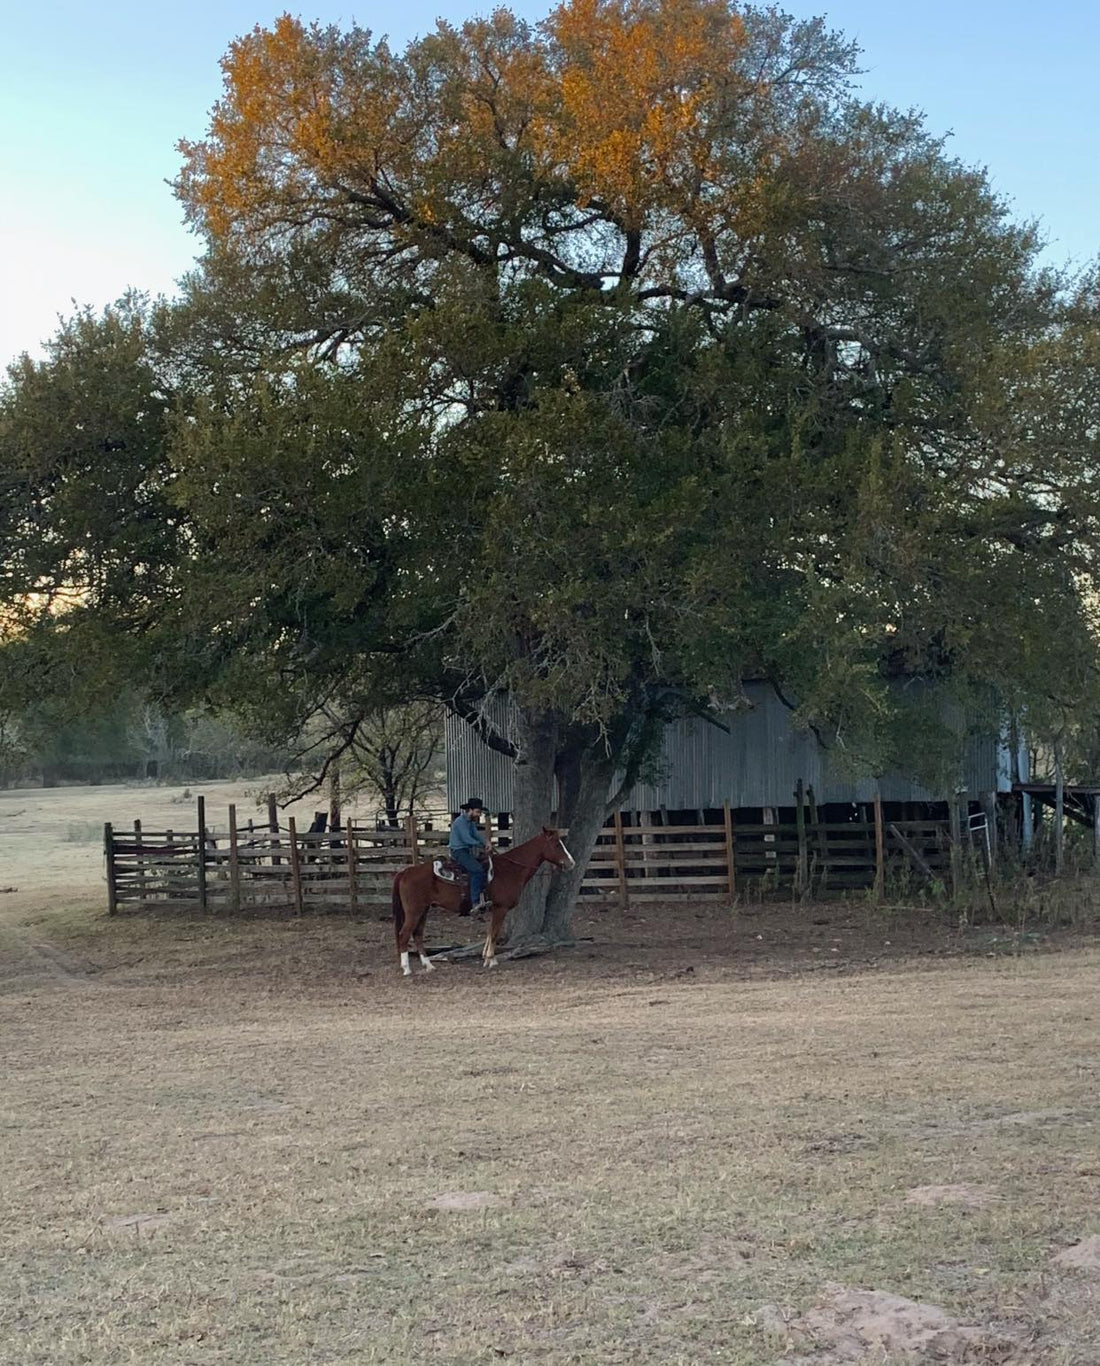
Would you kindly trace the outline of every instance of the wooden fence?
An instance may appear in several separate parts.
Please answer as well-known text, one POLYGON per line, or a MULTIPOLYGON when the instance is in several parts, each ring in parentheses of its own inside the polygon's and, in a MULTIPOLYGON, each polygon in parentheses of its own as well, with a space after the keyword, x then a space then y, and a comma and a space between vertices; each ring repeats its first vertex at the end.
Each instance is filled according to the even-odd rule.
MULTIPOLYGON (((581 885, 581 897, 598 902, 639 903, 675 900, 727 900, 741 893, 789 887, 798 895, 867 886, 882 892, 889 868, 903 869, 922 882, 950 876, 953 849, 947 821, 887 822, 877 802, 870 821, 822 823, 801 817, 790 823, 736 821, 727 805, 721 825, 629 824, 617 813, 597 840, 581 885)), ((353 825, 319 833, 297 831, 293 817, 281 826, 273 816, 265 826, 239 826, 234 806, 229 807, 227 832, 211 837, 200 798, 195 830, 146 830, 136 821, 131 831, 104 827, 109 911, 175 906, 232 912, 262 906, 353 911, 391 906, 392 878, 404 866, 440 853, 446 848, 447 827, 428 829, 411 817, 397 830, 353 825)), ((497 849, 509 846, 508 831, 493 831, 491 818, 486 817, 497 849)))

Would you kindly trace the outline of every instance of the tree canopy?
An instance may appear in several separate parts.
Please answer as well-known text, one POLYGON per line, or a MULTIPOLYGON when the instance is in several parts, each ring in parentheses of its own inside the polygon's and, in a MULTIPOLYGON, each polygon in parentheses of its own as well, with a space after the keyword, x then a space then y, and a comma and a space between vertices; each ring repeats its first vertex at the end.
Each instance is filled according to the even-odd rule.
MULTIPOLYGON (((72 324, 45 363, 15 370, 0 415, 0 446, 16 498, 2 532, 15 549, 8 598, 51 590, 68 589, 70 627, 125 639, 125 660, 165 693, 230 698, 269 727, 298 728, 323 704, 350 718, 414 700, 441 701, 487 729, 485 699, 506 692, 519 708, 516 732, 487 738, 517 754, 519 828, 547 818, 555 779, 581 865, 616 781, 637 771, 665 719, 695 709, 720 720, 747 675, 772 679, 807 721, 842 736, 851 760, 878 769, 903 752, 888 678, 900 671, 997 694, 1038 717, 1081 705, 1096 692, 1096 281, 1070 284, 1039 268, 1037 230, 1014 222, 982 172, 958 163, 917 116, 855 98, 856 50, 822 23, 716 0, 570 0, 534 26, 506 11, 433 31, 398 54, 363 30, 311 26, 286 16, 232 44, 206 138, 184 145, 178 195, 208 250, 178 307, 126 309, 72 324)), ((555 934, 567 923, 568 885, 540 924, 555 934)))

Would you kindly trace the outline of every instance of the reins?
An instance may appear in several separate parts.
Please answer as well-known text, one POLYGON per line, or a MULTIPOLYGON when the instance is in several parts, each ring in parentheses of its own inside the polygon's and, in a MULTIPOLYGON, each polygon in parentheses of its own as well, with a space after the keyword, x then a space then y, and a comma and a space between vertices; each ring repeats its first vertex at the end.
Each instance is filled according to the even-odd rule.
POLYGON ((530 852, 532 858, 530 862, 526 856, 518 857, 528 844, 537 845, 539 841, 537 835, 533 840, 527 841, 504 853, 492 856, 494 864, 505 863, 519 872, 528 874, 532 877, 538 874, 540 866, 546 859, 545 855, 537 852, 537 861, 533 861, 537 851, 533 848, 530 852))

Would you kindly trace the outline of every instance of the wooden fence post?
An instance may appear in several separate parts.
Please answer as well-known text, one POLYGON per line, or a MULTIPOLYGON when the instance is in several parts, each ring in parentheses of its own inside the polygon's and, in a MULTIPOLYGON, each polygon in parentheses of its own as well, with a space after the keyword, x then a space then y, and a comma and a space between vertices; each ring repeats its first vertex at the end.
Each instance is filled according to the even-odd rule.
POLYGON ((616 810, 613 817, 613 821, 615 845, 615 864, 619 888, 619 898, 621 907, 626 908, 628 904, 628 897, 625 856, 625 846, 621 811, 616 810))
POLYGON ((273 867, 281 865, 281 859, 275 851, 280 847, 278 838, 279 827, 276 798, 274 794, 269 794, 267 798, 268 826, 273 838, 271 842, 272 852, 271 861, 273 867))
POLYGON ((824 825, 821 821, 813 786, 808 784, 806 791, 809 824, 814 838, 815 850, 819 865, 818 881, 817 885, 819 892, 825 891, 828 881, 828 840, 824 825))
POLYGON ((114 915, 117 911, 117 888, 114 847, 113 825, 109 822, 104 824, 104 846, 106 862, 106 871, 108 902, 108 915, 114 915))
POLYGON ((241 897, 240 874, 238 850, 238 834, 236 816, 236 808, 234 804, 230 804, 228 808, 230 852, 230 872, 231 910, 236 913, 240 911, 241 905, 241 897))
POLYGON ((294 817, 288 817, 289 848, 289 858, 293 893, 296 913, 300 915, 303 913, 303 893, 297 839, 296 825, 294 817))
POLYGON ((350 908, 354 913, 357 909, 357 850, 356 837, 352 821, 349 816, 345 822, 345 842, 348 876, 350 908))
POLYGON ((883 900, 885 886, 885 835, 883 819, 883 806, 880 792, 876 790, 873 801, 875 845, 875 867, 874 894, 877 900, 883 900))
POLYGON ((727 863, 728 891, 731 898, 736 897, 736 873, 735 838, 732 815, 729 800, 724 800, 723 805, 726 861, 727 863))
POLYGON ((797 839, 797 860, 795 876, 795 893, 801 899, 807 895, 809 881, 808 872, 808 859, 803 779, 799 778, 794 792, 795 802, 796 831, 797 839))
POLYGON ((409 852, 409 862, 415 864, 418 860, 418 830, 415 815, 411 810, 406 822, 406 836, 409 852))
POLYGON ((206 847, 205 798, 200 794, 197 799, 198 856, 197 869, 198 891, 200 909, 205 911, 208 905, 207 893, 205 851, 206 847))
POLYGON ((143 854, 142 825, 140 820, 135 819, 133 823, 133 834, 136 853, 135 857, 136 863, 136 879, 138 887, 138 894, 139 904, 144 910, 145 906, 145 883, 146 873, 143 854))

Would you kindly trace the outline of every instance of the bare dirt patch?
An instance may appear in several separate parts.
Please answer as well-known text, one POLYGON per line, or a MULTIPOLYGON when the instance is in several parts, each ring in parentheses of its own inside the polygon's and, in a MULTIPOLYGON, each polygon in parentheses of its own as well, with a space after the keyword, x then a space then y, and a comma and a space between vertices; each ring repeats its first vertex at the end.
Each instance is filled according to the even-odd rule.
POLYGON ((1052 1259, 1057 1266, 1095 1273, 1100 1273, 1100 1235, 1093 1235, 1055 1255, 1052 1259))
POLYGON ((473 1211, 498 1206, 504 1203, 500 1197, 488 1191, 452 1191, 438 1194, 428 1202, 431 1208, 447 1211, 473 1211))
POLYGON ((791 1360, 802 1366, 841 1366, 845 1363, 866 1362, 872 1354, 875 1360, 910 1360, 946 1362, 1006 1361, 1017 1345, 1003 1335, 999 1337, 976 1325, 963 1323, 938 1306, 879 1291, 829 1286, 819 1303, 797 1318, 770 1305, 759 1312, 760 1327, 784 1338, 787 1350, 800 1353, 791 1360))
POLYGON ((958 1183, 945 1185, 926 1185, 912 1188, 906 1192, 906 1203, 932 1208, 944 1205, 954 1205, 969 1209, 979 1209, 987 1206, 998 1198, 994 1192, 970 1183, 958 1183))

